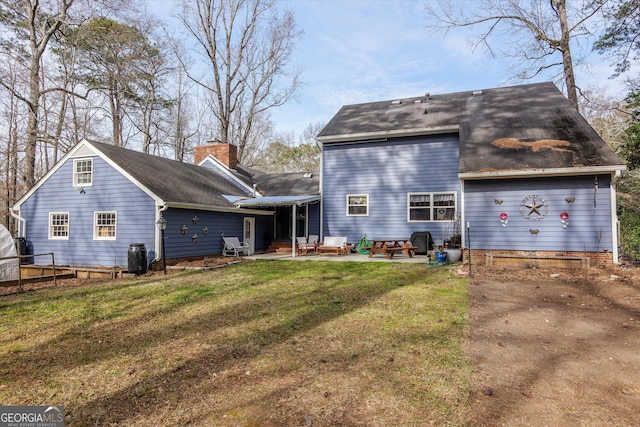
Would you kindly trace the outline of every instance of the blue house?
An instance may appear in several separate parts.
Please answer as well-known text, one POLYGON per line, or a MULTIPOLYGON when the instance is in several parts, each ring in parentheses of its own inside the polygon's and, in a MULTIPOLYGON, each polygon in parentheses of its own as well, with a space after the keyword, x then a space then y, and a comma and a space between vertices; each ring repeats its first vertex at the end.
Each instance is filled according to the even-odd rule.
POLYGON ((218 143, 195 148, 194 164, 187 164, 83 139, 13 206, 12 214, 20 221, 19 237, 26 238, 35 254, 54 252, 57 264, 83 266, 126 266, 129 245, 143 243, 148 249, 150 262, 161 257, 161 233, 156 224, 161 217, 169 223, 164 235, 167 259, 209 256, 222 253, 222 236, 237 236, 250 243, 252 251, 264 251, 274 241, 292 242, 297 235, 345 236, 354 243, 366 234, 370 239, 407 238, 414 232, 430 233, 437 246, 459 235, 462 245, 471 248, 476 257, 495 252, 602 257, 618 261, 618 239, 616 209, 616 182, 626 168, 623 163, 551 82, 343 106, 317 137, 323 148, 321 174, 267 174, 238 164, 236 146, 218 143))
POLYGON ((437 246, 457 234, 478 256, 491 251, 549 254, 605 255, 617 262, 618 240, 616 210, 616 183, 626 166, 551 82, 502 88, 410 98, 343 106, 317 137, 323 146, 321 179, 322 197, 322 236, 348 236, 349 241, 357 242, 363 235, 373 238, 408 238, 414 231, 429 232, 437 246))
MULTIPOLYGON (((198 257, 222 254, 222 236, 236 236, 250 244, 252 252, 265 250, 273 240, 293 240, 298 235, 319 234, 320 220, 319 177, 308 174, 292 174, 270 175, 239 165, 236 158, 237 147, 229 144, 213 144, 196 148, 195 159, 199 164, 188 164, 84 139, 68 153, 12 207, 12 215, 19 220, 19 236, 28 240, 33 254, 55 253, 56 264, 75 266, 126 266, 131 244, 145 244, 149 263, 161 258, 161 232, 156 224, 162 216, 168 223, 165 233, 166 259, 198 257)), ((35 262, 50 262, 50 258, 38 260, 36 256, 35 262)))

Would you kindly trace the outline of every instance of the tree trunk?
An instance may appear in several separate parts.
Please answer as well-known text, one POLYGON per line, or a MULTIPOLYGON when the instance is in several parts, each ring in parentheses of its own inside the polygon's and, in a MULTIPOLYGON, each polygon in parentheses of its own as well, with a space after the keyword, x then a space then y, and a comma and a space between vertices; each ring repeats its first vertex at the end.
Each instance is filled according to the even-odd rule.
POLYGON ((13 122, 13 102, 11 99, 9 115, 9 126, 7 134, 7 140, 5 156, 6 165, 5 168, 5 174, 4 178, 5 188, 4 205, 5 219, 4 223, 6 224, 8 230, 12 232, 10 223, 11 217, 9 211, 12 204, 11 199, 11 188, 12 174, 11 174, 13 162, 12 148, 13 148, 12 138, 14 133, 12 128, 13 122))
POLYGON ((54 20, 46 20, 38 0, 22 0, 27 21, 26 25, 29 32, 30 57, 29 82, 27 134, 25 153, 25 176, 24 181, 27 188, 32 187, 35 183, 35 162, 39 128, 39 99, 41 95, 40 79, 41 65, 40 61, 52 36, 67 19, 67 11, 72 5, 74 0, 63 0, 55 2, 60 8, 54 20))
POLYGON ((39 55, 37 55, 35 43, 32 43, 30 73, 27 133, 25 152, 25 175, 24 180, 26 188, 31 188, 35 183, 35 163, 38 132, 38 123, 39 101, 40 91, 39 76, 40 72, 39 55))
POLYGON ((122 120, 120 104, 116 88, 112 87, 109 98, 112 117, 112 121, 113 143, 115 146, 122 147, 123 145, 122 124, 122 120))
POLYGON ((557 11, 560 22, 561 30, 561 44, 560 49, 562 53, 564 75, 568 99, 577 110, 578 108, 578 98, 572 59, 570 48, 570 30, 567 19, 566 0, 552 0, 557 11))

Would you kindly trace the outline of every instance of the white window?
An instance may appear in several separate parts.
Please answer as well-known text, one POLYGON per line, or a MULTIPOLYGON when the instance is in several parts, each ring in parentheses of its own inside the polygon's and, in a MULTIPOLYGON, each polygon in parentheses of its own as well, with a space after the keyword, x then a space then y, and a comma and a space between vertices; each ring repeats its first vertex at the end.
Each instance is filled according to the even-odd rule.
POLYGON ((74 159, 74 170, 73 183, 74 187, 91 186, 92 184, 92 159, 74 159))
POLYGON ((346 197, 347 210, 346 213, 347 216, 368 216, 369 200, 368 194, 348 194, 346 197))
POLYGON ((441 221, 454 221, 456 217, 456 193, 408 193, 407 204, 408 202, 408 222, 441 221))
POLYGON ((69 236, 69 213, 65 212, 50 212, 49 215, 49 223, 48 238, 54 240, 68 240, 69 236))
POLYGON ((116 212, 94 212, 94 240, 116 240, 116 225, 117 217, 116 212))

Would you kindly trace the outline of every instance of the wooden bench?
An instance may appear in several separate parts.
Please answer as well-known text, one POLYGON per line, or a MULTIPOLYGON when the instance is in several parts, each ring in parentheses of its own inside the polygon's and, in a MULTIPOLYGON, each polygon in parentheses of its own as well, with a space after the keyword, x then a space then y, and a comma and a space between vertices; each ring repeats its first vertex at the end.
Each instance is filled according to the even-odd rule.
POLYGON ((393 258, 394 254, 397 252, 401 252, 406 255, 408 255, 412 259, 415 253, 416 247, 411 245, 405 245, 407 246, 393 247, 387 247, 383 249, 386 255, 387 259, 389 259, 393 258))

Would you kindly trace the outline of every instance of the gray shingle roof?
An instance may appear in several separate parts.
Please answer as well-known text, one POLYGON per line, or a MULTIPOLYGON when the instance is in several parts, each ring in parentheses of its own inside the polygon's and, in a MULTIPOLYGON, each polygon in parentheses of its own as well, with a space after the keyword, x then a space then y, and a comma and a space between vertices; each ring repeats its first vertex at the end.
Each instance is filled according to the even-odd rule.
POLYGON ((441 131, 454 132, 458 126, 460 149, 459 173, 477 173, 493 171, 512 171, 546 169, 559 169, 601 166, 619 166, 624 169, 622 160, 614 153, 552 82, 534 84, 404 99, 397 103, 386 101, 343 106, 317 137, 322 143, 336 143, 349 139, 349 135, 362 140, 405 134, 437 133, 441 131))
POLYGON ((253 169, 240 166, 237 169, 246 173, 250 173, 251 178, 258 186, 258 191, 265 196, 298 196, 315 195, 319 194, 319 174, 315 173, 308 175, 304 173, 291 173, 269 174, 253 169))
POLYGON ((192 164, 180 162, 106 144, 90 141, 93 145, 131 176, 167 203, 178 203, 222 207, 232 207, 235 206, 221 195, 231 195, 246 196, 247 194, 212 170, 192 164))
MULTIPOLYGON (((170 203, 193 204, 220 207, 235 207, 224 196, 232 195, 246 197, 251 195, 230 182, 212 169, 159 157, 103 143, 88 141, 136 180, 164 201, 170 203)), ((233 172, 234 176, 244 182, 250 187, 255 183, 260 194, 267 196, 295 196, 319 194, 319 179, 317 174, 306 178, 303 173, 269 174, 239 165, 237 171, 233 172)))

